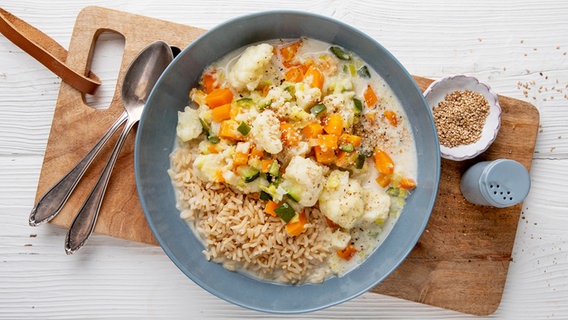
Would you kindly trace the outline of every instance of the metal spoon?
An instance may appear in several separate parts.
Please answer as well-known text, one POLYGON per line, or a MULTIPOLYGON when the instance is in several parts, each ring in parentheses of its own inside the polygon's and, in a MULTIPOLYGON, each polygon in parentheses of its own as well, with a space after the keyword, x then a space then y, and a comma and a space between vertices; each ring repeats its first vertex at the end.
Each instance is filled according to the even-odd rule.
POLYGON ((122 100, 128 117, 125 126, 99 179, 72 223, 65 240, 65 252, 70 255, 83 246, 94 229, 98 214, 110 176, 119 153, 130 130, 140 119, 144 107, 151 90, 159 77, 172 60, 173 56, 171 48, 164 41, 157 41, 148 46, 134 59, 125 75, 122 87, 122 100))

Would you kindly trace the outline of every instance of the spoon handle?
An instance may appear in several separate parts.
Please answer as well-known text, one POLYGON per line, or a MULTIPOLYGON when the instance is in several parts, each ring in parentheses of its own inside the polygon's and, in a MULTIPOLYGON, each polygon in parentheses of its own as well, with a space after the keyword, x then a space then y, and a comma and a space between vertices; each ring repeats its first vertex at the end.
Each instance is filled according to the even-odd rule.
POLYGON ((66 202, 85 172, 104 145, 115 132, 127 119, 127 113, 123 112, 121 115, 95 145, 65 176, 43 195, 32 210, 29 217, 29 222, 30 226, 36 226, 49 221, 57 215, 63 207, 66 202))
POLYGON ((83 246, 93 231, 95 226, 98 215, 111 174, 121 149, 126 138, 131 129, 136 122, 129 118, 126 123, 108 161, 103 170, 96 184, 76 216, 69 229, 65 241, 65 250, 68 255, 72 254, 83 246))

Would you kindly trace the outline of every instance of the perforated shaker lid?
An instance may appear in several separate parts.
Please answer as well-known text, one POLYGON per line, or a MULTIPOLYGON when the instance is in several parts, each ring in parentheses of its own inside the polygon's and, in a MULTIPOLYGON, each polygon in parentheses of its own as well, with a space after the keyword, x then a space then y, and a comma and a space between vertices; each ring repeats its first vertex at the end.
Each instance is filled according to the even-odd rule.
POLYGON ((516 161, 507 159, 501 159, 492 162, 483 172, 480 181, 481 192, 486 200, 493 206, 501 208, 511 206, 521 202, 526 198, 530 189, 530 177, 528 172, 523 165, 516 161))

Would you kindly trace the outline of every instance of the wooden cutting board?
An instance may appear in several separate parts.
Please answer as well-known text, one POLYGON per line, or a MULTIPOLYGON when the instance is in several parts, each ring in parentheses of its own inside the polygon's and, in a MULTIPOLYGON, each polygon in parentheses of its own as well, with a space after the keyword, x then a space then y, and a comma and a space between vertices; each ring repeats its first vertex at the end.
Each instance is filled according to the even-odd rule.
MULTIPOLYGON (((500 103, 503 110, 501 131, 491 148, 475 159, 462 162, 443 160, 439 192, 428 226, 416 246, 405 261, 384 281, 370 291, 431 305, 477 315, 486 315, 495 311, 500 302, 506 278, 522 204, 502 209, 474 206, 465 201, 459 190, 460 177, 467 168, 479 161, 505 158, 517 160, 529 170, 532 159, 539 123, 539 112, 529 103, 501 96, 500 103)), ((123 35, 125 39, 124 54, 112 103, 107 110, 97 110, 87 106, 82 95, 65 83, 61 84, 36 195, 36 200, 64 175, 96 142, 123 110, 120 98, 120 80, 133 57, 146 45, 156 40, 164 40, 171 45, 182 49, 206 30, 99 7, 87 7, 78 15, 70 43, 67 64, 79 71, 88 70, 97 37, 104 31, 113 31, 123 35)), ((143 215, 136 190, 133 166, 134 134, 130 134, 123 148, 110 181, 95 230, 96 233, 156 245, 156 241, 143 215)), ((60 214, 51 223, 67 228, 100 174, 117 138, 117 133, 94 162, 60 214)), ((432 80, 414 77, 423 91, 432 80)))

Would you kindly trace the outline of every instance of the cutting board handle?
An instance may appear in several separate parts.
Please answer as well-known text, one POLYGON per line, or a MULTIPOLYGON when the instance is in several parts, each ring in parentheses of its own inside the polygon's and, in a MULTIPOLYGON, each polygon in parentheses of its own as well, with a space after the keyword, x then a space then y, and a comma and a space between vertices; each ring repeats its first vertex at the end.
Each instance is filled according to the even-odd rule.
POLYGON ((62 80, 81 92, 86 93, 93 94, 100 85, 100 81, 97 76, 86 69, 81 72, 73 70, 66 64, 67 50, 54 40, 44 33, 3 9, 0 7, 0 32, 16 45, 29 54, 61 78, 62 80))

